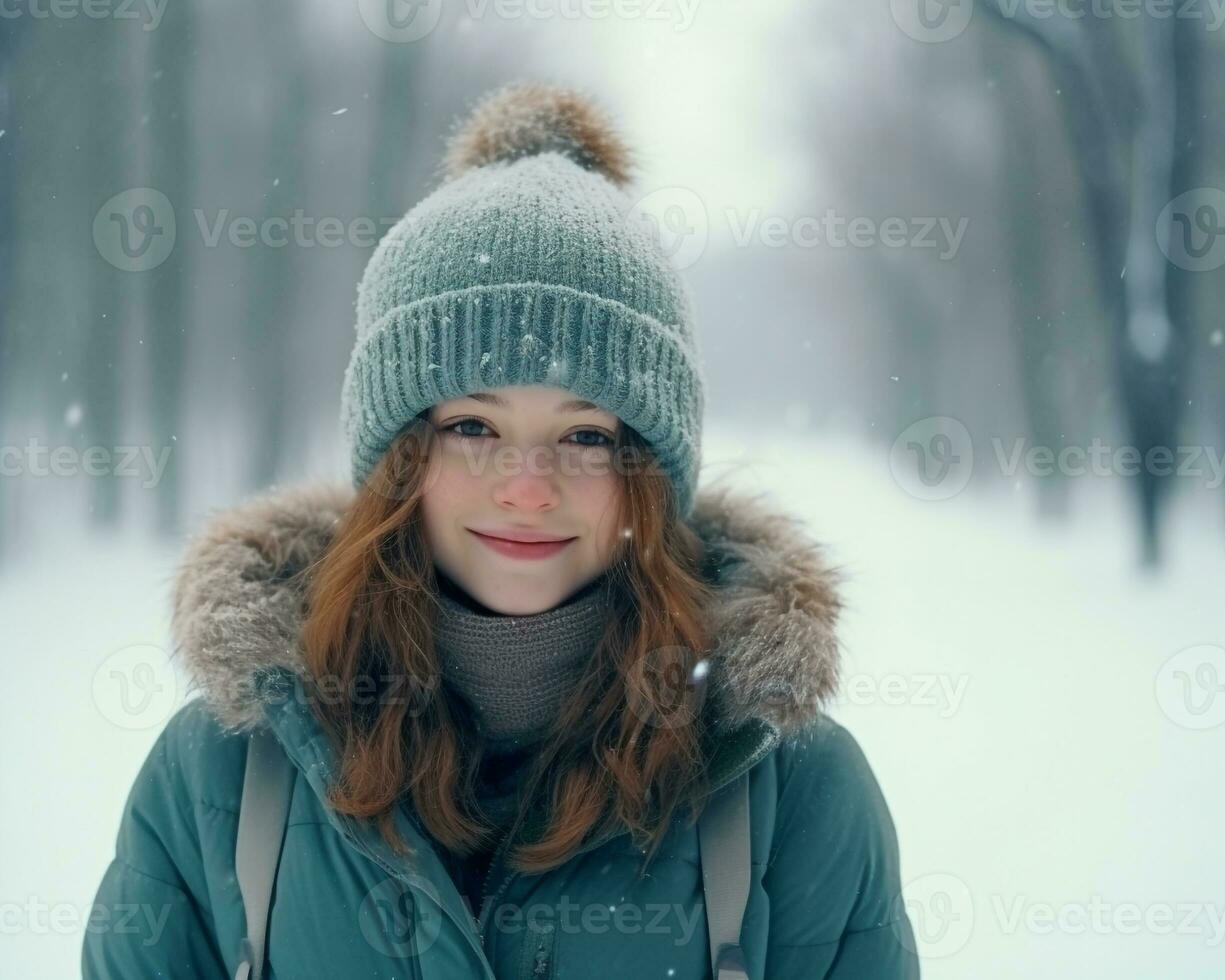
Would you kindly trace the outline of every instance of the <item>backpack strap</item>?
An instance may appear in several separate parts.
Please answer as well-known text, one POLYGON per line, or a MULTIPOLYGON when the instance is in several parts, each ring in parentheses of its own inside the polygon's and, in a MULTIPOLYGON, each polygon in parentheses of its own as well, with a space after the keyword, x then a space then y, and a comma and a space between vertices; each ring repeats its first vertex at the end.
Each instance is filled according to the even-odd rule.
POLYGON ((273 886, 279 861, 293 784, 294 766, 269 728, 252 731, 249 740, 239 817, 235 855, 235 868, 246 917, 246 935, 241 944, 240 960, 234 980, 261 980, 264 972, 265 946, 273 886))
POLYGON ((741 926, 750 888, 749 779, 747 771, 711 796, 699 816, 698 827, 699 846, 713 980, 748 980, 745 958, 740 944, 741 926))

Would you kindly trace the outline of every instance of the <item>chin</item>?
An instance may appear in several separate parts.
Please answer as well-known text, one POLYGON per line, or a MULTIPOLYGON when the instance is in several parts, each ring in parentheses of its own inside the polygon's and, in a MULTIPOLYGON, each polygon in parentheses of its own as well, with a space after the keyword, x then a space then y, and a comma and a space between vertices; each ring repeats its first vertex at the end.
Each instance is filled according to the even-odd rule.
POLYGON ((512 587, 504 591, 494 592, 486 597, 476 596, 477 600, 491 610, 502 615, 513 616, 527 616, 543 612, 557 605, 557 600, 543 599, 538 597, 518 595, 512 587))
POLYGON ((530 616, 552 608, 557 603, 549 598, 523 594, 522 582, 508 582, 503 586, 496 582, 475 582, 465 583, 459 577, 447 575, 452 589, 458 589, 464 599, 483 613, 502 616, 530 616))
POLYGON ((551 606, 542 606, 538 604, 530 604, 519 606, 511 605, 494 609, 494 611, 504 616, 517 617, 524 617, 538 614, 547 611, 551 606))
POLYGON ((525 592, 520 582, 508 582, 502 587, 491 585, 487 588, 481 588, 468 593, 480 604, 495 613, 508 616, 527 616, 547 611, 558 605, 570 591, 565 589, 546 589, 535 593, 525 592))

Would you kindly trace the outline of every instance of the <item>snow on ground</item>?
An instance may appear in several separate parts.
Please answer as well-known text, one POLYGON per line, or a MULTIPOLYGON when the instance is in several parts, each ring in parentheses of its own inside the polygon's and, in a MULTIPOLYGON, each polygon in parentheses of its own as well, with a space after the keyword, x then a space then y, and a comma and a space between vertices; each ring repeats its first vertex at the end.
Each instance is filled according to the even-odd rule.
MULTIPOLYGON (((1181 978, 1220 977, 1225 966, 1225 846, 1218 828, 1225 801, 1220 761, 1225 755, 1225 626, 1219 594, 1225 578, 1225 537, 1219 500, 1187 500, 1170 527, 1170 566, 1157 578, 1136 571, 1128 506, 1117 481, 1078 485, 1072 525, 1037 524, 1025 493, 1003 498, 962 493, 950 501, 917 501, 891 480, 885 455, 846 440, 738 433, 725 427, 707 431, 705 479, 729 479, 802 516, 846 575, 843 641, 846 664, 843 693, 833 712, 858 738, 877 774, 899 831, 906 902, 921 940, 924 978, 1181 978)), ((169 582, 179 550, 119 536, 87 538, 65 527, 18 564, 0 569, 0 615, 6 638, 0 676, 4 803, 0 827, 2 975, 26 978, 75 976, 88 909, 113 850, 118 819, 131 782, 161 726, 185 696, 185 683, 166 659, 169 582)))

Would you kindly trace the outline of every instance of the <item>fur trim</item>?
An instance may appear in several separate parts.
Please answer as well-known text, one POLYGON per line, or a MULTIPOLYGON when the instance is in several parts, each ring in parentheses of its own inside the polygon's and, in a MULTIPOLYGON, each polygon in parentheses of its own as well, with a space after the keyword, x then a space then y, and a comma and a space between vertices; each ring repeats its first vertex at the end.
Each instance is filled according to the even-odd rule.
POLYGON ((536 82, 515 82, 495 90, 483 97, 448 142, 443 168, 447 179, 452 179, 471 169, 493 163, 552 151, 559 152, 586 169, 599 171, 620 188, 629 183, 631 163, 629 150, 612 124, 594 102, 575 90, 536 82))
POLYGON ((808 537, 802 520, 770 509, 755 499, 724 489, 699 491, 690 523, 718 564, 714 577, 722 600, 715 608, 710 632, 718 641, 712 656, 712 688, 719 705, 718 728, 734 728, 753 718, 763 718, 787 734, 810 725, 836 691, 841 657, 835 626, 842 605, 838 592, 838 573, 825 562, 820 547, 808 537))
MULTIPOLYGON (((699 491, 689 524, 707 545, 708 575, 722 597, 713 613, 711 630, 718 642, 710 657, 710 703, 716 731, 730 731, 752 718, 765 719, 787 736, 813 724, 836 689, 840 654, 834 628, 840 608, 836 571, 827 566, 799 519, 769 510, 753 498, 725 489, 699 491)), ((202 531, 191 539, 176 574, 173 591, 172 628, 176 653, 183 655, 187 671, 224 727, 243 730, 263 725, 263 707, 254 684, 260 674, 278 667, 305 674, 298 644, 305 599, 300 582, 290 578, 322 556, 338 522, 356 492, 347 484, 321 482, 274 490, 210 517, 202 531)))

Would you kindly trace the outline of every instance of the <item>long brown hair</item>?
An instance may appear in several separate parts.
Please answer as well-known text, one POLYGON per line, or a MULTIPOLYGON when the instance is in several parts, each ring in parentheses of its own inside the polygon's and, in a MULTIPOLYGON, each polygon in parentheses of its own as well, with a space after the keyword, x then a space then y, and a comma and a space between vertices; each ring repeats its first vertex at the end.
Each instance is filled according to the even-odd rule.
MULTIPOLYGON (((339 812, 376 820, 383 837, 399 855, 411 851, 393 825, 395 807, 408 795, 417 817, 435 841, 464 856, 501 840, 500 830, 481 817, 474 792, 482 748, 464 702, 442 682, 431 633, 438 585, 423 530, 420 507, 437 433, 424 411, 397 436, 340 520, 328 550, 309 571, 308 606, 302 638, 315 714, 336 748, 341 767, 328 799, 339 812)), ((542 742, 523 785, 522 803, 508 834, 518 831, 538 795, 548 816, 544 835, 511 850, 508 861, 517 871, 539 873, 562 864, 587 837, 622 822, 650 862, 679 807, 695 819, 707 786, 702 764, 704 684, 691 682, 710 645, 703 611, 714 595, 701 575, 702 541, 676 514, 675 496, 644 440, 631 426, 619 425, 614 448, 615 471, 621 487, 618 549, 605 577, 607 625, 585 673, 542 742)))

